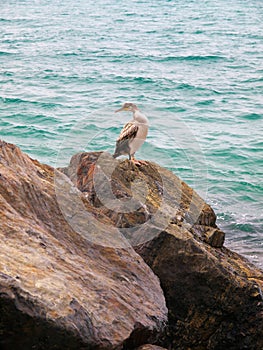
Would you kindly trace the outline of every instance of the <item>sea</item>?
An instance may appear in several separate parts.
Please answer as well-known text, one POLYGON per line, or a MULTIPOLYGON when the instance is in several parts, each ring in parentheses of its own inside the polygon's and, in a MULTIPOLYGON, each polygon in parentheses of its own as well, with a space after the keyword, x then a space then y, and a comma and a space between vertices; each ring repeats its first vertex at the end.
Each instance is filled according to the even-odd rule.
POLYGON ((150 123, 148 138, 136 155, 138 159, 152 160, 168 168, 196 190, 215 210, 218 225, 226 234, 225 246, 245 256, 259 267, 263 268, 263 96, 263 0, 257 0, 18 0, 1 0, 0 29, 0 138, 17 145, 31 157, 55 167, 67 165, 72 155, 81 151, 114 151, 115 141, 124 123, 131 119, 130 113, 113 113, 126 101, 136 103, 142 112, 147 115, 150 123))

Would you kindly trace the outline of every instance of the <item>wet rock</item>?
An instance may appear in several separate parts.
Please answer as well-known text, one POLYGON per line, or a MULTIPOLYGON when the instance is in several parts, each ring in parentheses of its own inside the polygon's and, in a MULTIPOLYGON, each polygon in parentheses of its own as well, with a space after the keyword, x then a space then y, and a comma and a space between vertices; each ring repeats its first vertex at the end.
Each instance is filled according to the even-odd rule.
POLYGON ((162 333, 167 319, 167 311, 163 294, 157 277, 130 245, 125 244, 110 220, 88 203, 83 194, 78 191, 64 174, 23 154, 17 146, 0 141, 0 211, 1 215, 0 230, 0 349, 116 349, 136 347, 146 343, 156 342, 162 333))

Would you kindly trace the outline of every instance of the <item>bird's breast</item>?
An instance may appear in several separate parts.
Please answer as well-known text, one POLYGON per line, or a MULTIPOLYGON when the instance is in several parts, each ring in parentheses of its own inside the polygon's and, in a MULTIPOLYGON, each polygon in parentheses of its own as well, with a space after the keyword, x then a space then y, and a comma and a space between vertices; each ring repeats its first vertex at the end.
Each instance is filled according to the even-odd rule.
POLYGON ((148 124, 139 124, 138 127, 138 131, 136 137, 140 139, 145 140, 147 136, 148 132, 148 124))
POLYGON ((145 140, 147 136, 148 130, 148 125, 146 124, 137 124, 138 126, 138 130, 135 138, 131 141, 129 146, 130 148, 130 153, 133 154, 141 147, 145 140))

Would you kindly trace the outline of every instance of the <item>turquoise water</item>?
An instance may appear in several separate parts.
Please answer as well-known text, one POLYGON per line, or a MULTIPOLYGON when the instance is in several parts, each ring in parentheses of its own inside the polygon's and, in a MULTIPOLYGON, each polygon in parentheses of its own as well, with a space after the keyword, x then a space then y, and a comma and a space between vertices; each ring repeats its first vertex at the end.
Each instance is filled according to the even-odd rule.
POLYGON ((54 166, 66 164, 75 152, 81 150, 114 150, 114 143, 123 123, 129 120, 129 114, 114 115, 114 110, 126 101, 134 101, 148 115, 151 125, 148 140, 138 154, 139 158, 152 159, 169 168, 197 190, 214 208, 218 217, 218 224, 227 234, 226 245, 244 255, 263 268, 262 190, 263 160, 263 7, 262 0, 186 0, 182 1, 104 0, 93 1, 83 0, 2 0, 0 16, 0 137, 19 146, 32 157, 54 166))

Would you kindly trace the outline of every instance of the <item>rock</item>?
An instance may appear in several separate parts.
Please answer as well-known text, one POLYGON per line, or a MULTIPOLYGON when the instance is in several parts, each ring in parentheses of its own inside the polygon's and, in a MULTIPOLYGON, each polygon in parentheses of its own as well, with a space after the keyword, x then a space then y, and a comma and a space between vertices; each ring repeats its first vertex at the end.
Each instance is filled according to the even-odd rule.
POLYGON ((218 229, 215 223, 216 219, 215 213, 209 205, 203 201, 199 195, 185 183, 169 171, 151 162, 139 167, 128 161, 116 161, 109 154, 101 152, 83 153, 73 156, 69 166, 60 170, 69 177, 79 190, 83 192, 91 205, 96 208, 113 222, 130 242, 133 247, 152 238, 158 232, 167 227, 170 223, 177 224, 188 229, 194 228, 194 233, 199 239, 216 246, 221 247, 224 241, 224 233, 218 229), (132 229, 136 225, 136 236, 132 229))
POLYGON ((258 350, 263 348, 263 318, 262 297, 263 277, 262 272, 239 255, 222 246, 225 234, 216 226, 216 217, 211 207, 207 204, 188 186, 175 175, 153 163, 147 162, 139 167, 128 161, 113 161, 109 155, 99 152, 95 153, 83 153, 73 157, 70 166, 61 170, 69 175, 94 208, 108 217, 153 270, 160 279, 169 311, 169 329, 165 340, 158 344, 173 349, 194 349, 198 350, 211 349, 229 349, 238 350, 243 349, 258 350), (114 201, 115 211, 110 207, 114 201))
POLYGON ((166 350, 165 348, 155 345, 150 344, 147 344, 143 345, 136 349, 139 350, 166 350))
POLYGON ((151 241, 144 244, 136 249, 161 280, 161 284, 164 291, 169 312, 169 338, 168 342, 172 348, 181 349, 189 348, 194 349, 263 349, 263 312, 262 295, 263 279, 262 272, 251 265, 244 259, 226 248, 216 249, 199 243, 194 240, 186 233, 182 237, 182 229, 172 225, 151 241))
POLYGON ((49 166, 41 164, 22 153, 17 146, 0 141, 0 211, 1 215, 0 232, 0 349, 116 349, 137 347, 146 343, 156 342, 162 334, 167 318, 167 311, 163 294, 158 279, 142 259, 121 237, 109 218, 88 203, 83 194, 75 188, 66 176, 49 166))
POLYGON ((211 227, 204 225, 194 225, 193 230, 192 228, 193 233, 197 234, 199 233, 203 240, 210 245, 210 246, 219 248, 223 246, 224 241, 225 237, 225 233, 219 229, 217 228, 211 227))
POLYGON ((169 171, 151 162, 137 166, 130 162, 113 160, 109 154, 101 152, 81 153, 73 156, 69 166, 57 171, 29 158, 13 145, 1 143, 0 196, 1 205, 0 282, 0 344, 3 349, 19 348, 24 349, 133 349, 142 346, 154 349, 162 347, 172 349, 221 350, 225 349, 236 350, 244 349, 258 350, 263 348, 263 310, 262 301, 263 273, 239 255, 224 247, 224 233, 217 227, 215 214, 211 207, 190 187, 169 171), (169 311, 169 323, 164 333, 167 309, 158 280, 152 271, 159 277, 169 311))

